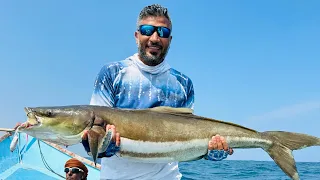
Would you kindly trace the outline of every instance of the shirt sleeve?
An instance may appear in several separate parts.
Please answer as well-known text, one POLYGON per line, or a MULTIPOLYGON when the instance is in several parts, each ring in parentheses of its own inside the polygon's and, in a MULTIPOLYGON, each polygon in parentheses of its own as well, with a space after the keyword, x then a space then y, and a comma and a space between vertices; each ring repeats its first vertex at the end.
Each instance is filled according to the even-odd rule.
POLYGON ((90 105, 98 105, 103 106, 114 107, 115 103, 115 90, 113 85, 115 72, 113 67, 112 69, 112 65, 107 65, 103 67, 102 67, 96 78, 94 85, 94 88, 90 102, 90 105))
POLYGON ((184 108, 185 107, 189 108, 194 109, 194 89, 192 81, 189 79, 187 90, 187 99, 184 104, 184 108))

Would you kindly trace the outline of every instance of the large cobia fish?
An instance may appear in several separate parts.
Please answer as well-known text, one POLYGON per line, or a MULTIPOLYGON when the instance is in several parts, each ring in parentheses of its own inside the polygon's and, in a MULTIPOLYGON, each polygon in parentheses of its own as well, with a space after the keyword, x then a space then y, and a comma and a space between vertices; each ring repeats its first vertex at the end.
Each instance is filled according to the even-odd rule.
POLYGON ((18 128, 19 132, 24 132, 36 138, 58 144, 67 146, 76 144, 81 142, 81 138, 85 130, 88 130, 88 138, 91 151, 94 160, 96 163, 97 154, 105 149, 108 143, 105 143, 105 128, 106 124, 111 124, 115 125, 121 137, 121 149, 118 156, 138 161, 149 162, 158 162, 189 161, 201 159, 207 152, 208 141, 215 135, 218 134, 225 137, 230 147, 235 148, 261 148, 266 151, 281 169, 291 178, 295 180, 299 179, 294 158, 291 151, 311 146, 320 145, 320 139, 309 135, 290 132, 274 131, 260 132, 235 124, 231 123, 194 115, 192 109, 180 108, 158 107, 140 110, 110 108, 102 106, 82 105, 74 105, 72 106, 66 106, 25 108, 28 119, 24 126, 18 128))

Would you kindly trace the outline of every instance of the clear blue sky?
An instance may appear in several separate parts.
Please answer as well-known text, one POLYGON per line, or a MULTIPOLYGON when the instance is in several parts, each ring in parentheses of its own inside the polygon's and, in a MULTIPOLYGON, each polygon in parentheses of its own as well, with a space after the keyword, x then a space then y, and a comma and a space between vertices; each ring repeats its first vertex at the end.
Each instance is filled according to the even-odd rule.
MULTIPOLYGON (((92 93, 94 80, 101 67, 108 62, 121 60, 135 53, 137 49, 134 39, 134 34, 137 16, 142 7, 151 3, 160 3, 168 8, 173 21, 173 39, 167 59, 172 66, 186 74, 193 80, 196 95, 195 114, 229 121, 261 131, 270 130, 282 130, 306 133, 320 137, 320 10, 320 1, 313 0, 307 1, 229 1, 148 1, 97 1, 90 3, 83 1, 0 1, 0 79, 1 83, 0 94, 1 127, 12 128, 15 124, 27 120, 22 107, 29 106, 52 106, 78 104, 88 104, 92 93)), ((263 150, 237 150, 229 159, 271 160, 263 150)), ((293 152, 297 161, 320 161, 319 146, 293 152)), ((81 154, 84 150, 77 146, 69 148, 81 154)))

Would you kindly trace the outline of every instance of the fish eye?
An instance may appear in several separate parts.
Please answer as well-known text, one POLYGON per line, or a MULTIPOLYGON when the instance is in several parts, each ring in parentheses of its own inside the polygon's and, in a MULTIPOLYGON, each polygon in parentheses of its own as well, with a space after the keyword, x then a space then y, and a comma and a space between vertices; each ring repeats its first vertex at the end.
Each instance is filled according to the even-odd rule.
POLYGON ((50 111, 47 111, 46 114, 49 118, 50 117, 54 114, 50 111))

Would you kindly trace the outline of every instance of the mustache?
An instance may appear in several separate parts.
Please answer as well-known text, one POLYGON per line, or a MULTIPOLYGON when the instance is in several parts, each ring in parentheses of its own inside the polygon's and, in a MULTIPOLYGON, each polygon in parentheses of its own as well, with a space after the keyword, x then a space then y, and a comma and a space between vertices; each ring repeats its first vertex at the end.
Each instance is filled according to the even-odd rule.
POLYGON ((147 47, 154 47, 161 48, 162 50, 163 47, 160 43, 156 42, 155 43, 153 42, 150 43, 149 44, 148 42, 147 47))

